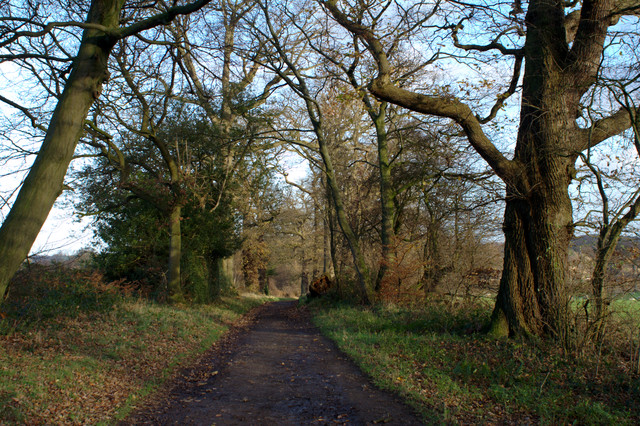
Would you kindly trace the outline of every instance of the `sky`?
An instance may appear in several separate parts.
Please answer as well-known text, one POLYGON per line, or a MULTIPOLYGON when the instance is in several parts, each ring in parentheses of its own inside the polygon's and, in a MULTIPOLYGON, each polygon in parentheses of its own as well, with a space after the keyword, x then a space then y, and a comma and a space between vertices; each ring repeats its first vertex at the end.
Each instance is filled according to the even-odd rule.
MULTIPOLYGON (((71 254, 91 245, 92 233, 85 229, 90 221, 78 222, 74 216, 73 211, 63 200, 59 199, 52 210, 31 250, 29 255, 58 253, 71 254)), ((16 189, 26 174, 25 172, 9 173, 18 170, 29 170, 26 166, 31 164, 36 156, 31 156, 24 159, 17 159, 0 165, 0 194, 5 197, 16 189)), ((9 62, 2 62, 0 66, 0 94, 12 100, 17 101, 21 99, 18 89, 12 82, 20 79, 18 70, 9 62)), ((30 149, 36 149, 41 141, 36 140, 32 141, 26 140, 21 136, 11 132, 0 135, 0 157, 9 143, 7 138, 14 138, 16 143, 26 147, 34 146, 30 149)), ((17 110, 0 101, 0 120, 5 120, 16 114, 17 110)), ((9 206, 5 205, 0 208, 0 223, 4 220, 9 211, 9 206)), ((11 202, 16 197, 14 193, 11 202)))
MULTIPOLYGON (((71 254, 91 245, 92 235, 91 231, 86 229, 90 222, 89 220, 78 221, 74 214, 73 209, 65 201, 62 196, 55 204, 31 250, 29 255, 42 254, 52 254, 61 252, 65 254, 71 254)), ((4 194, 8 191, 13 191, 19 184, 21 179, 20 175, 3 176, 0 182, 0 193, 4 194)), ((9 206, 4 206, 0 210, 0 220, 4 220, 9 211, 9 206)), ((12 165, 4 165, 2 173, 3 175, 12 165)))
MULTIPOLYGON (((40 253, 51 254, 59 252, 72 253, 92 245, 92 232, 88 230, 89 220, 79 221, 74 217, 74 213, 69 203, 59 202, 55 205, 31 250, 32 254, 40 253)), ((8 62, 0 63, 0 93, 4 96, 14 99, 20 99, 15 86, 11 87, 12 82, 17 80, 11 76, 15 71, 8 62)), ((20 176, 0 177, 0 194, 4 194, 18 186, 21 178, 20 176)), ((290 180, 298 181, 303 177, 308 166, 304 165, 288 170, 290 180)), ((12 114, 16 111, 0 101, 0 116, 12 114)), ((4 219, 9 210, 6 206, 0 210, 0 220, 4 219)), ((0 175, 4 175, 10 166, 4 165, 0 171, 0 175)), ((0 138, 0 146, 6 142, 0 138)), ((630 152, 632 158, 635 158, 635 152, 630 152)), ((507 134, 515 134, 514 131, 507 134)), ((24 166, 19 164, 15 167, 24 166)))

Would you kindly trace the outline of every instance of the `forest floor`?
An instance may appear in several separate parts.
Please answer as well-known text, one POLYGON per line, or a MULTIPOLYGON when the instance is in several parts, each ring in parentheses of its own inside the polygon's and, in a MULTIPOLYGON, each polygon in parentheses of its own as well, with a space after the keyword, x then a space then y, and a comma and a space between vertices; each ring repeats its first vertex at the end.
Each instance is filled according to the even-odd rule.
POLYGON ((374 387, 366 376, 311 324, 309 311, 296 308, 296 302, 275 302, 257 308, 235 327, 193 366, 182 371, 167 388, 166 392, 158 392, 153 399, 126 418, 121 424, 276 424, 280 425, 303 424, 371 424, 380 423, 404 425, 423 424, 422 420, 394 396, 374 387))
POLYGON ((531 342, 520 339, 490 339, 483 332, 491 313, 490 300, 448 298, 400 303, 385 302, 365 307, 329 297, 316 299, 301 307, 294 301, 262 304, 276 299, 252 295, 224 297, 211 304, 165 305, 127 294, 119 283, 107 283, 97 272, 33 267, 4 302, 0 311, 0 425, 161 424, 421 424, 640 424, 640 342, 638 338, 640 306, 636 298, 612 302, 606 337, 597 346, 577 332, 573 347, 563 348, 552 341, 531 342))

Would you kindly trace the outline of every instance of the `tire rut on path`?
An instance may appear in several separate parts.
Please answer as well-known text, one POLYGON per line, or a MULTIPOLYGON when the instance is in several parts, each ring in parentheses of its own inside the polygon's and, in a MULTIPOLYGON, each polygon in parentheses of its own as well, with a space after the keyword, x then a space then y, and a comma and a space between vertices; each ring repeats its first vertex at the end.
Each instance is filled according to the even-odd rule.
POLYGON ((235 333, 201 360, 199 364, 186 374, 185 380, 174 383, 174 387, 161 399, 134 414, 121 424, 260 425, 350 424, 359 425, 382 423, 397 425, 418 425, 423 423, 410 409, 391 394, 378 390, 359 369, 337 350, 333 343, 322 336, 309 319, 307 313, 295 307, 295 302, 275 302, 257 309, 248 327, 235 333))

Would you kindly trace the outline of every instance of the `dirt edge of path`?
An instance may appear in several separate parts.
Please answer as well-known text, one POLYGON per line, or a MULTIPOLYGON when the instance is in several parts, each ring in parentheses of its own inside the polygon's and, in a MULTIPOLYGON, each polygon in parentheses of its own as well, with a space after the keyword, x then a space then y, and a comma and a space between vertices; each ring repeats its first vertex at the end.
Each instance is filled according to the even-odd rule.
POLYGON ((370 377, 359 368, 350 357, 340 350, 335 342, 323 335, 313 322, 311 310, 305 306, 297 306, 297 301, 281 301, 264 304, 251 310, 232 325, 219 340, 193 363, 179 370, 171 379, 140 403, 119 425, 162 424, 280 425, 322 424, 367 425, 382 423, 393 425, 424 425, 423 417, 394 392, 378 388, 370 377))
POLYGON ((269 305, 276 302, 268 302, 253 308, 231 323, 228 328, 219 339, 214 342, 211 347, 188 364, 180 368, 168 379, 151 393, 142 399, 125 418, 118 422, 119 426, 144 423, 148 413, 159 411, 171 400, 173 395, 189 388, 192 384, 208 377, 210 371, 223 367, 233 356, 239 338, 255 324, 261 312, 267 309, 269 305))

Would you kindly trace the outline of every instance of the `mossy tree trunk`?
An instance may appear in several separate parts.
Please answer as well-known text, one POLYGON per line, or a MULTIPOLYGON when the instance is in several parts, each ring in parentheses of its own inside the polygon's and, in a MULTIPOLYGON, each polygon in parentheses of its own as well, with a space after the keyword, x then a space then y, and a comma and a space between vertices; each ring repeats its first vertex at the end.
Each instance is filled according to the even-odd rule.
POLYGON ((389 151, 388 140, 388 135, 385 122, 387 105, 385 102, 380 103, 378 111, 373 110, 369 101, 367 108, 371 117, 374 122, 376 133, 380 187, 381 223, 381 262, 375 284, 375 290, 378 291, 385 278, 388 271, 394 268, 396 262, 395 229, 396 209, 394 200, 396 196, 392 183, 391 170, 392 170, 389 151))
POLYGON ((179 303, 184 301, 181 278, 182 239, 181 228, 181 212, 182 210, 180 205, 175 205, 171 210, 169 216, 169 227, 170 235, 169 252, 168 271, 167 276, 168 298, 170 303, 179 303))
MULTIPOLYGON (((520 123, 513 160, 498 150, 483 129, 483 124, 492 118, 491 114, 484 119, 477 117, 468 105, 456 97, 417 93, 394 85, 391 80, 392 68, 383 42, 373 30, 339 9, 337 0, 321 2, 339 23, 364 41, 378 66, 378 74, 369 88, 379 98, 424 114, 450 118, 460 126, 471 145, 505 183, 508 189, 504 223, 505 241, 504 269, 492 320, 492 333, 497 336, 520 334, 553 337, 562 340, 567 339, 567 296, 565 286, 569 242, 573 231, 572 209, 568 189, 575 172, 575 162, 579 153, 631 127, 628 112, 620 110, 594 123, 587 129, 578 126, 582 97, 596 81, 608 28, 612 21, 615 4, 613 0, 596 0, 584 2, 577 16, 571 11, 571 16, 579 21, 572 31, 568 26, 570 16, 566 15, 563 1, 533 0, 527 4, 525 44, 523 48, 507 48, 496 41, 487 46, 459 44, 457 33, 462 27, 453 28, 455 46, 466 52, 496 50, 514 59, 514 73, 511 86, 513 94, 520 77, 521 64, 525 65, 522 93, 520 123)), ((507 98, 500 94, 492 111, 497 111, 507 98)))
POLYGON ((394 268, 396 261, 395 232, 396 212, 395 199, 397 195, 393 188, 391 172, 392 172, 391 159, 389 151, 389 141, 386 122, 388 102, 377 102, 368 91, 361 90, 362 85, 358 80, 355 73, 356 69, 355 65, 359 60, 356 54, 355 62, 348 67, 340 64, 352 87, 359 93, 365 109, 373 123, 376 133, 378 164, 379 187, 381 214, 381 228, 380 232, 381 242, 381 259, 374 285, 375 292, 379 291, 388 271, 394 268))
POLYGON ((125 27, 120 27, 120 15, 126 0, 92 0, 85 25, 79 48, 63 90, 49 122, 43 143, 10 211, 0 229, 0 300, 4 297, 10 280, 28 254, 55 201, 62 191, 64 178, 83 130, 86 117, 95 100, 99 97, 103 85, 108 79, 107 65, 114 45, 119 40, 159 25, 165 25, 178 15, 192 13, 207 4, 210 0, 198 0, 192 3, 174 7, 125 27))
POLYGON ((217 257, 211 260, 210 274, 211 280, 209 285, 210 293, 210 300, 214 300, 221 296, 235 294, 236 292, 234 284, 234 259, 232 255, 228 257, 217 257))
MULTIPOLYGON (((80 47, 63 91, 51 118, 43 143, 15 201, 0 229, 0 300, 4 295, 10 280, 30 250, 55 201, 62 191, 64 178, 83 129, 84 121, 90 108, 99 95, 103 84, 108 78, 107 63, 116 40, 99 29, 86 29, 83 34, 80 47)), ((93 0, 86 22, 109 28, 117 28, 123 0, 93 0)))

